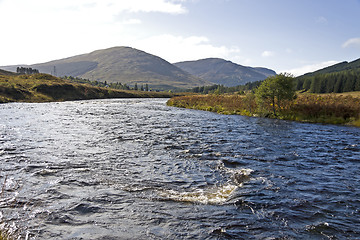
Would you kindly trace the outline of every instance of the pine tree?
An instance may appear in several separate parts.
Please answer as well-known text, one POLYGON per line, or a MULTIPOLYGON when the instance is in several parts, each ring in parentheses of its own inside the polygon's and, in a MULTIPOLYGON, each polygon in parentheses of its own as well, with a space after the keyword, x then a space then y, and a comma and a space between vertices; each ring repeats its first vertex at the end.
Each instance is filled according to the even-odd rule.
POLYGON ((342 93, 343 91, 343 79, 340 77, 338 77, 335 84, 334 88, 334 92, 337 93, 342 93))

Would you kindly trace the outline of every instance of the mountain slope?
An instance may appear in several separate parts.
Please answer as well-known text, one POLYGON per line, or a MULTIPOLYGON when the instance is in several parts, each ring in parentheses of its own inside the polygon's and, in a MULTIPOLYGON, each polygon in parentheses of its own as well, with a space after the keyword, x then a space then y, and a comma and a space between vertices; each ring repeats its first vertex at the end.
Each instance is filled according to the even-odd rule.
POLYGON ((318 70, 314 72, 307 73, 299 77, 308 76, 314 76, 318 74, 333 73, 348 70, 360 69, 360 58, 356 60, 351 62, 349 62, 345 61, 328 67, 318 70))
POLYGON ((345 92, 360 91, 360 59, 350 62, 343 62, 312 72, 303 75, 296 78, 296 90, 308 91, 314 93, 340 93, 345 92))
MULTIPOLYGON (((49 73, 58 76, 69 76, 85 78, 94 81, 120 82, 124 84, 132 85, 136 84, 148 84, 151 88, 160 89, 185 88, 189 88, 197 86, 211 85, 211 83, 196 77, 195 77, 161 58, 133 48, 127 47, 115 47, 107 49, 99 50, 90 53, 44 63, 31 65, 29 67, 35 68, 44 73, 49 73)), ((3 67, 3 69, 15 71, 17 66, 3 67)))
POLYGON ((190 61, 175 63, 174 65, 194 75, 203 79, 217 84, 221 84, 230 87, 244 84, 248 82, 252 82, 265 79, 269 76, 276 75, 275 71, 269 69, 263 68, 255 68, 242 66, 226 60, 217 58, 210 58, 194 61, 190 61))

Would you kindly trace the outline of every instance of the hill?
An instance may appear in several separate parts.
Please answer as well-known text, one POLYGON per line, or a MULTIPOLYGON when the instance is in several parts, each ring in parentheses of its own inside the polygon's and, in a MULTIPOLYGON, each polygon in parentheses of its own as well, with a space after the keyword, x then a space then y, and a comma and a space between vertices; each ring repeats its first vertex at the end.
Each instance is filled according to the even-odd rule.
MULTIPOLYGON (((41 72, 59 76, 70 76, 84 78, 93 81, 99 81, 111 83, 118 82, 132 86, 136 83, 140 85, 143 84, 148 84, 150 88, 163 90, 177 88, 188 88, 206 85, 211 85, 211 83, 196 77, 195 77, 161 58, 133 48, 127 47, 114 47, 108 49, 98 50, 90 53, 44 63, 25 66, 37 69, 41 72)), ((6 70, 15 71, 17 66, 0 67, 6 70)))
POLYGON ((229 87, 246 84, 247 83, 266 79, 269 76, 275 75, 277 73, 272 70, 264 68, 258 68, 248 67, 236 64, 232 62, 217 58, 210 58, 194 61, 179 62, 174 64, 176 66, 190 73, 207 81, 223 85, 229 87))
POLYGON ((75 84, 65 80, 46 74, 19 75, 13 74, 8 74, 4 71, 0 71, 0 103, 13 102, 45 102, 56 101, 79 100, 93 99, 114 98, 129 98, 152 97, 170 97, 173 95, 166 93, 149 92, 137 91, 129 91, 95 87, 83 84, 75 84))
POLYGON ((300 78, 306 76, 313 76, 318 74, 322 74, 331 73, 349 70, 359 69, 360 67, 360 59, 357 59, 357 60, 350 62, 345 61, 328 67, 322 69, 309 73, 307 73, 302 76, 300 76, 300 78))
POLYGON ((340 93, 345 92, 360 91, 360 59, 350 62, 344 62, 318 70, 314 72, 308 73, 295 79, 297 91, 298 90, 308 91, 314 93, 340 93))
POLYGON ((16 73, 4 70, 0 69, 0 75, 5 75, 12 76, 16 75, 16 73))

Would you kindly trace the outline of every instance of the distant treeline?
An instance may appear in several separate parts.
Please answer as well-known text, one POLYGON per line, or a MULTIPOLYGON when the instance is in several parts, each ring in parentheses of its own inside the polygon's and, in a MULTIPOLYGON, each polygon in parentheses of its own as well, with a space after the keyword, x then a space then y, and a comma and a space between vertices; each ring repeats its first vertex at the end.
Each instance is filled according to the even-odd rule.
MULTIPOLYGON (((295 83, 295 87, 297 91, 316 93, 340 93, 345 92, 360 91, 360 68, 347 70, 337 72, 327 73, 318 73, 314 75, 305 75, 294 79, 295 83)), ((226 87, 223 85, 202 86, 189 89, 179 89, 175 92, 189 92, 207 94, 214 94, 233 93, 244 94, 249 91, 253 91, 260 86, 263 81, 248 82, 247 84, 231 87, 226 87)), ((87 79, 68 77, 63 78, 73 82, 89 84, 93 86, 102 87, 108 87, 123 90, 129 90, 150 91, 148 84, 142 85, 137 85, 136 82, 134 87, 131 87, 126 84, 123 84, 119 82, 115 83, 111 83, 96 81, 91 81, 87 79)), ((18 68, 22 70, 27 68, 18 68)))
POLYGON ((312 93, 338 93, 356 91, 360 91, 360 68, 357 69, 340 71, 340 72, 327 73, 317 74, 313 76, 308 76, 306 75, 296 78, 295 81, 296 90, 308 91, 312 93))
POLYGON ((116 89, 126 90, 130 90, 131 89, 128 85, 119 83, 112 83, 108 84, 107 81, 103 82, 99 81, 90 81, 90 80, 77 77, 68 76, 64 76, 63 79, 69 80, 69 81, 77 83, 88 84, 92 86, 101 87, 110 87, 116 89))
POLYGON ((113 83, 107 83, 107 81, 102 82, 100 81, 89 81, 91 80, 76 77, 68 76, 64 76, 63 79, 69 80, 69 81, 77 83, 88 84, 92 86, 101 87, 105 87, 122 90, 132 90, 145 91, 149 91, 149 87, 148 84, 143 85, 143 84, 138 86, 138 85, 139 84, 135 83, 134 87, 131 87, 126 84, 123 84, 119 82, 113 83))
POLYGON ((20 74, 34 74, 39 73, 39 70, 31 68, 19 67, 18 66, 16 72, 20 74))
POLYGON ((197 87, 190 89, 185 90, 183 91, 190 92, 207 94, 211 93, 216 94, 230 93, 234 93, 237 92, 241 94, 247 92, 245 91, 253 90, 258 87, 261 83, 263 81, 254 81, 256 82, 251 82, 244 84, 246 85, 242 85, 231 87, 226 87, 223 85, 219 85, 205 86, 197 87))

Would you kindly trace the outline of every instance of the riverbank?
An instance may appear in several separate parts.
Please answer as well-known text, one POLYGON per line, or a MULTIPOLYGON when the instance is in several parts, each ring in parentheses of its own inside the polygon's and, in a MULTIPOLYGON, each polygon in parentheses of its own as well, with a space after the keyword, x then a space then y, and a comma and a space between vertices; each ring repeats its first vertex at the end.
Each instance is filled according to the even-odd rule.
POLYGON ((291 120, 303 122, 307 122, 333 124, 346 124, 360 127, 360 99, 358 94, 352 93, 351 95, 343 94, 325 94, 321 95, 313 94, 299 94, 295 100, 289 101, 281 107, 280 111, 275 115, 258 107, 254 96, 250 94, 248 95, 201 95, 183 96, 171 98, 167 103, 168 106, 210 111, 222 114, 236 114, 248 116, 274 118, 286 120, 291 120))
POLYGON ((108 88, 93 87, 89 85, 72 83, 68 81, 46 74, 19 75, 15 74, 5 74, 0 71, 0 103, 15 102, 48 102, 59 101, 82 100, 96 99, 117 98, 169 98, 174 96, 173 94, 165 92, 151 92, 141 91, 119 90, 108 88))

